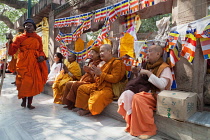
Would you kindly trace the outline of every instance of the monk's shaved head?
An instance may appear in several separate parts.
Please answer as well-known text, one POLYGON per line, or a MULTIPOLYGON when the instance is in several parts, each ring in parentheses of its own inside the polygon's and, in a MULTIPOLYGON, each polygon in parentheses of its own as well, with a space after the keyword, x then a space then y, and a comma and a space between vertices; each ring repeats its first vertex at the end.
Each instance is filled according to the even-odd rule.
POLYGON ((102 48, 102 47, 108 51, 112 51, 112 48, 110 44, 104 44, 100 47, 102 48))
POLYGON ((113 56, 112 55, 112 49, 111 45, 107 44, 103 44, 100 48, 100 54, 101 60, 106 61, 104 62, 108 62, 113 56))
POLYGON ((163 54, 163 50, 161 46, 157 45, 153 45, 150 47, 153 47, 155 51, 160 53, 162 55, 163 54))
POLYGON ((158 45, 153 45, 148 47, 147 58, 148 62, 153 64, 154 63, 161 57, 162 57, 163 51, 162 47, 158 45))

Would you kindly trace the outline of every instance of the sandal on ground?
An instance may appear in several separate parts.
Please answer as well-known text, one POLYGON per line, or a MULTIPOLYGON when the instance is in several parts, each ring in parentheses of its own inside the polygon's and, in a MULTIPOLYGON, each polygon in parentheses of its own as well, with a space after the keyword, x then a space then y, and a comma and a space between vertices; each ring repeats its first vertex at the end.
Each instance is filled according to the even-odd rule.
POLYGON ((138 138, 140 139, 144 139, 142 140, 147 139, 148 139, 152 137, 151 135, 139 135, 138 138))

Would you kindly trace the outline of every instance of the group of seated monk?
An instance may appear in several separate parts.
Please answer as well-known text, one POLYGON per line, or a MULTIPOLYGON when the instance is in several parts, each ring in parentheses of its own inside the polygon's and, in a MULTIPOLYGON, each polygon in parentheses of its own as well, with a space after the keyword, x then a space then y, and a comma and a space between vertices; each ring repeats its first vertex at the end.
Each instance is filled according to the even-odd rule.
POLYGON ((112 57, 112 49, 111 45, 105 44, 100 47, 92 47, 89 54, 90 60, 89 64, 84 66, 83 68, 85 72, 83 76, 81 71, 80 66, 76 61, 76 55, 70 54, 64 62, 60 64, 58 63, 61 58, 57 59, 58 55, 57 53, 54 57, 54 61, 56 59, 55 63, 51 69, 50 76, 48 76, 48 80, 47 84, 52 85, 54 99, 54 103, 58 104, 67 105, 63 107, 76 112, 80 115, 96 115, 101 113, 105 107, 113 101, 113 97, 112 84, 117 83, 125 76, 125 66, 122 60, 112 57), (52 74, 54 69, 60 71, 58 75, 52 74), (56 65, 59 65, 56 69, 56 65), (60 65, 63 64, 63 66, 60 65))
MULTIPOLYGON (((65 61, 59 75, 55 78, 52 85, 54 98, 54 103, 65 105, 64 108, 75 111, 79 116, 88 115, 96 115, 101 113, 107 105, 113 101, 113 92, 112 85, 121 81, 126 73, 125 66, 122 60, 112 57, 112 47, 107 44, 103 44, 100 48, 94 47, 91 50, 89 55, 91 60, 88 65, 83 67, 85 73, 82 77, 80 66, 76 61, 76 57, 73 53, 68 57, 68 61, 65 61)), ((156 107, 156 98, 158 93, 162 90, 169 90, 172 83, 172 75, 169 66, 164 62, 162 57, 163 51, 161 47, 156 45, 153 45, 148 48, 147 58, 148 62, 142 68, 134 67, 132 72, 136 74, 136 78, 128 82, 123 93, 121 95, 118 101, 119 108, 117 113, 121 114, 127 123, 125 131, 130 133, 131 135, 136 136, 141 139, 147 139, 156 134, 157 129, 154 121, 153 112, 156 107)))

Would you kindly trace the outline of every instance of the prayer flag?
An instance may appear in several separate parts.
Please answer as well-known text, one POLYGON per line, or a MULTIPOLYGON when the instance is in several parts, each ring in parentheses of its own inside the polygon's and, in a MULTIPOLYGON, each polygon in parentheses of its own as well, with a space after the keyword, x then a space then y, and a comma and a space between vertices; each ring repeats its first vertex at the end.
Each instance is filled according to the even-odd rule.
POLYGON ((200 35, 204 38, 210 38, 210 22, 205 28, 202 34, 200 35))
POLYGON ((128 14, 129 10, 129 0, 124 0, 123 2, 122 0, 121 9, 121 14, 120 15, 122 16, 128 14))
POLYGON ((95 11, 95 20, 93 21, 98 22, 99 22, 101 17, 101 9, 99 9, 95 11))
POLYGON ((114 4, 114 8, 116 13, 116 15, 120 16, 121 12, 121 8, 122 2, 117 2, 119 3, 114 4))
POLYGON ((210 59, 210 38, 200 38, 201 45, 203 53, 204 59, 210 59))
POLYGON ((113 7, 112 6, 108 14, 108 17, 111 22, 114 22, 117 18, 118 17, 115 11, 115 8, 113 7))
POLYGON ((192 63, 195 55, 196 39, 195 35, 194 37, 194 32, 193 30, 189 30, 189 32, 188 30, 184 41, 182 41, 182 47, 181 56, 185 57, 188 61, 192 63))
POLYGON ((139 9, 139 4, 138 0, 130 0, 130 14, 137 12, 139 9))
POLYGON ((107 14, 107 7, 103 8, 102 7, 101 12, 100 21, 102 21, 106 18, 107 14))

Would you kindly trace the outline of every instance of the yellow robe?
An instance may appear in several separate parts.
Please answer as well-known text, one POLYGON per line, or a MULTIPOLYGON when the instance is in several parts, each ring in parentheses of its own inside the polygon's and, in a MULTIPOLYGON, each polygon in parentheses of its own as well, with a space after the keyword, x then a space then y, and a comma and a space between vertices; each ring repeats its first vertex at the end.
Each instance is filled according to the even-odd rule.
POLYGON ((96 77, 96 82, 92 84, 85 84, 80 86, 77 91, 76 103, 75 105, 76 107, 85 109, 90 111, 92 115, 96 115, 101 113, 106 106, 113 101, 113 94, 112 87, 112 83, 117 83, 124 77, 125 73, 125 67, 124 63, 120 60, 116 60, 115 58, 112 58, 109 62, 105 63, 101 68, 102 73, 101 74, 99 77, 96 77))
POLYGON ((75 60, 74 62, 70 63, 69 62, 65 63, 68 69, 73 75, 73 77, 69 76, 69 74, 68 73, 64 73, 64 70, 62 70, 56 79, 52 87, 53 89, 54 103, 61 104, 62 104, 62 96, 64 92, 65 86, 68 81, 73 81, 78 80, 80 79, 82 74, 81 73, 81 69, 79 65, 75 60))

